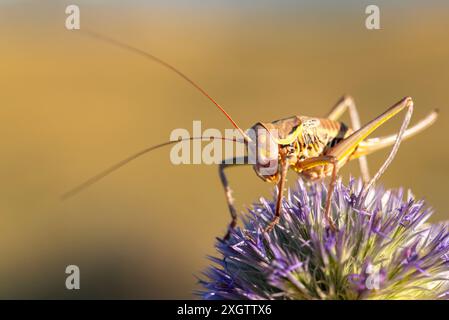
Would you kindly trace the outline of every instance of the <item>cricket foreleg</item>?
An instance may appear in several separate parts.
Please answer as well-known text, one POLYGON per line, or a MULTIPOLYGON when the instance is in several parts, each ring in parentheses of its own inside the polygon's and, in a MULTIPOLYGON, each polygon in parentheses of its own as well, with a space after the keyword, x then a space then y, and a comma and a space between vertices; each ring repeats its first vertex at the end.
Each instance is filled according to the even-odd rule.
MULTIPOLYGON (((336 104, 331 110, 327 116, 328 119, 336 121, 348 110, 351 122, 352 129, 355 131, 360 129, 361 125, 360 119, 354 99, 348 95, 344 95, 336 104)), ((362 155, 363 156, 358 157, 359 161, 360 169, 364 183, 368 183, 370 180, 370 175, 369 171, 368 162, 366 156, 362 155)))
POLYGON ((228 180, 225 173, 225 169, 229 167, 233 167, 242 164, 248 165, 248 157, 246 156, 244 157, 238 157, 230 159, 224 160, 219 166, 219 173, 222 185, 224 189, 227 202, 231 217, 231 221, 228 227, 228 229, 224 239, 225 240, 229 239, 230 233, 237 225, 237 212, 234 205, 234 200, 232 196, 232 190, 229 185, 228 180))

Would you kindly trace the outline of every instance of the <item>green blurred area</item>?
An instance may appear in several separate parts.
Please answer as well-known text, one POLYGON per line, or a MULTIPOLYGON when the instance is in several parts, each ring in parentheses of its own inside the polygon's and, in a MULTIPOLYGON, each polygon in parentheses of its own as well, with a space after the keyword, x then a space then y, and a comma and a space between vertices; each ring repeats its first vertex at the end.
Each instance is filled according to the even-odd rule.
MULTIPOLYGON (((169 161, 169 149, 159 150, 131 164, 73 199, 61 203, 58 195, 120 159, 144 147, 167 140, 174 128, 191 128, 193 120, 201 120, 204 128, 231 128, 229 124, 210 102, 175 75, 163 68, 130 53, 64 29, 66 2, 0 2, 0 133, 1 141, 0 176, 0 298, 189 298, 197 287, 195 278, 208 264, 206 254, 213 254, 215 237, 223 235, 229 219, 226 204, 215 166, 200 165, 174 166, 169 161), (81 290, 74 292, 65 289, 65 265, 76 264, 81 268, 81 290)), ((244 128, 260 121, 271 121, 293 115, 323 116, 343 93, 348 93, 355 97, 363 123, 375 117, 404 96, 411 95, 415 102, 414 122, 436 107, 442 112, 435 126, 402 145, 395 160, 381 181, 384 186, 411 188, 417 197, 423 198, 436 210, 432 221, 447 220, 449 215, 446 205, 449 154, 447 143, 449 92, 449 12, 446 5, 435 3, 425 6, 405 1, 381 5, 381 31, 368 31, 364 26, 366 2, 343 1, 340 6, 314 5, 307 3, 277 7, 275 2, 250 5, 189 6, 186 0, 181 7, 136 2, 126 5, 81 1, 81 26, 115 37, 170 61, 206 88, 244 128)), ((261 182, 250 168, 241 167, 230 171, 229 176, 239 210, 243 210, 261 196, 271 197, 272 185, 261 182)), ((387 152, 380 152, 369 158, 372 173, 381 164, 387 152)), ((401 126, 399 117, 380 130, 379 135, 395 132, 401 126)), ((351 174, 360 175, 355 162, 342 171, 345 180, 351 174)), ((290 185, 296 175, 290 173, 290 185)))

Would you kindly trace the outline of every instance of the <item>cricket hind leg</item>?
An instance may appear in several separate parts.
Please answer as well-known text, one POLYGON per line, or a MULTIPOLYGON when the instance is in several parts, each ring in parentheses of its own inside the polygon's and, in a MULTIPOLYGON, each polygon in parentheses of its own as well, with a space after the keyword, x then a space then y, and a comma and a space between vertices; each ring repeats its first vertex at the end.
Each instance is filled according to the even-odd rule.
POLYGON ((232 189, 231 189, 227 178, 225 173, 225 169, 230 167, 234 167, 238 165, 248 165, 248 155, 243 157, 236 157, 222 161, 219 166, 219 174, 222 185, 224 189, 226 199, 230 213, 231 217, 231 222, 230 222, 226 233, 223 240, 228 240, 230 236, 231 231, 236 227, 237 223, 237 212, 234 205, 234 199, 232 196, 232 189))
MULTIPOLYGON (((377 151, 393 145, 397 139, 398 134, 392 134, 392 135, 380 137, 370 138, 362 141, 356 150, 352 156, 351 154, 351 160, 359 157, 363 155, 367 155, 377 151)), ((406 130, 402 138, 403 141, 412 137, 423 131, 429 127, 434 124, 438 117, 438 110, 433 110, 432 112, 411 127, 406 130)))
POLYGON ((408 126, 413 112, 413 102, 410 97, 406 97, 391 107, 382 114, 340 142, 340 143, 328 150, 327 155, 335 156, 339 160, 349 157, 354 153, 361 142, 363 141, 378 128, 400 112, 405 109, 407 110, 399 132, 394 143, 392 150, 386 160, 375 175, 363 189, 361 193, 359 203, 363 202, 369 190, 381 176, 383 174, 394 158, 398 150, 400 144, 408 126))
MULTIPOLYGON (((344 95, 336 104, 331 110, 326 117, 331 120, 336 121, 344 114, 344 112, 348 111, 350 117, 352 129, 355 131, 359 130, 361 127, 361 123, 359 115, 354 99, 348 95, 344 95)), ((368 162, 366 156, 363 155, 359 157, 358 156, 360 169, 364 183, 368 183, 370 180, 370 176, 368 162)))
POLYGON ((362 201, 368 192, 371 187, 377 182, 384 173, 393 160, 396 155, 403 137, 405 133, 410 122, 413 111, 413 101, 410 99, 406 106, 407 110, 399 132, 394 143, 391 151, 387 158, 375 175, 365 187, 362 193, 361 197, 362 201))

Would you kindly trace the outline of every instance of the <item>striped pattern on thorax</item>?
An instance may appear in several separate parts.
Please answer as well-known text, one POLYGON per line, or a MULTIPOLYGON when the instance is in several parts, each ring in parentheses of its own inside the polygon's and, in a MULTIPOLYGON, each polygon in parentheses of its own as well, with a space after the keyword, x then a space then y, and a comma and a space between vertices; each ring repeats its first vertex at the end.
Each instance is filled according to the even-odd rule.
POLYGON ((328 149, 334 146, 343 139, 353 132, 344 123, 327 119, 305 117, 301 117, 302 127, 302 133, 298 138, 301 159, 305 159, 311 157, 315 157, 323 154, 328 149))

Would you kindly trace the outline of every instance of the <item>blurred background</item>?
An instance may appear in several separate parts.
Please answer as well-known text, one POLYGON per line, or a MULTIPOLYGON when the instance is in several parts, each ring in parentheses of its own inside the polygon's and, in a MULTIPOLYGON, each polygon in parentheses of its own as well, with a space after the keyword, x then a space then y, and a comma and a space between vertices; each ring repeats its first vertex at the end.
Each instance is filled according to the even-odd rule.
MULTIPOLYGON (((208 264, 207 255, 213 255, 215 237, 224 235, 229 217, 216 166, 200 165, 173 166, 169 159, 170 148, 161 149, 134 162, 76 197, 63 202, 58 198, 61 193, 126 156, 149 145, 166 141, 174 128, 186 128, 191 132, 192 120, 201 120, 204 128, 230 128, 229 124, 210 102, 174 74, 154 63, 108 44, 65 29, 65 9, 72 1, 0 1, 0 298, 194 298, 193 291, 199 289, 196 278, 208 264), (81 291, 68 291, 65 287, 65 266, 77 264, 81 271, 81 291)), ((380 182, 387 188, 403 187, 412 189, 416 197, 423 198, 436 210, 432 221, 449 220, 446 200, 448 183, 449 73, 449 6, 443 1, 232 1, 78 1, 81 12, 81 26, 113 37, 148 51, 174 64, 202 85, 245 129, 259 121, 271 121, 293 115, 323 116, 344 92, 354 96, 363 122, 371 120, 407 94, 415 99, 415 111, 412 121, 416 121, 436 107, 441 110, 440 119, 432 128, 403 144, 395 160, 380 182), (370 3, 380 6, 381 30, 367 30, 365 9, 370 3)), ((239 210, 244 210, 261 196, 271 197, 272 185, 261 182, 250 168, 241 167, 228 172, 239 210)), ((372 173, 386 157, 387 151, 372 155, 369 159, 372 173)), ((398 131, 402 115, 380 130, 379 135, 398 131)), ((342 171, 344 179, 360 173, 355 162, 342 171)))

